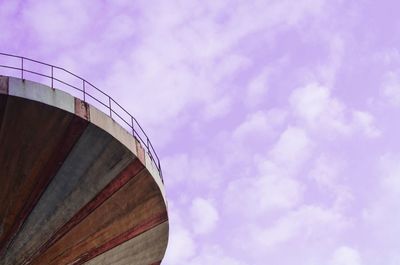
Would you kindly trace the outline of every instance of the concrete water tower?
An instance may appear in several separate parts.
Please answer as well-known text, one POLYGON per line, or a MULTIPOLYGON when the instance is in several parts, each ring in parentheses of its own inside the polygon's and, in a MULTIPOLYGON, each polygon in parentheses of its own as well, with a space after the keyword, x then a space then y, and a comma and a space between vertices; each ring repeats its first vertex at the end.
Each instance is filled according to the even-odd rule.
POLYGON ((62 68, 23 57, 0 53, 0 265, 40 265, 84 264, 143 265, 160 264, 166 249, 168 238, 168 217, 161 169, 158 157, 148 137, 135 119, 110 97, 85 80, 62 68))

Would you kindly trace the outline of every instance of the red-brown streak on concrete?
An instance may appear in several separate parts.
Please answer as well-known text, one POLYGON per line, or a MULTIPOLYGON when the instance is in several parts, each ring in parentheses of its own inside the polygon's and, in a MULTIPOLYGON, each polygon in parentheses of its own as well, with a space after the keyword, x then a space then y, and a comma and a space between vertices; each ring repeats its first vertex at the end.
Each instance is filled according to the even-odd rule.
POLYGON ((47 163, 42 169, 39 174, 40 178, 32 191, 24 207, 20 213, 17 220, 14 224, 11 230, 11 238, 8 243, 12 242, 12 238, 16 235, 28 216, 36 205, 44 191, 45 191, 47 187, 60 168, 75 144, 83 133, 88 125, 88 121, 87 121, 75 116, 73 116, 68 127, 65 132, 64 136, 60 140, 56 148, 53 153, 50 157, 47 163))
POLYGON ((133 178, 117 192, 115 193, 95 210, 54 244, 47 249, 45 253, 35 258, 30 264, 48 264, 69 264, 85 253, 87 253, 130 229, 139 225, 155 215, 166 212, 166 207, 160 191, 158 187, 147 170, 144 170, 133 178))
MULTIPOLYGON (((4 130, 0 131, 2 137, 1 141, 5 146, 0 155, 0 169, 5 172, 0 172, 5 175, 0 179, 6 185, 3 186, 5 194, 9 194, 4 201, 2 207, 8 209, 4 213, 5 219, 8 218, 7 226, 1 238, 0 245, 0 255, 3 255, 7 245, 18 231, 38 200, 41 194, 51 179, 55 174, 72 147, 79 136, 75 137, 67 135, 68 140, 64 142, 65 134, 65 130, 73 135, 76 128, 72 126, 71 121, 73 116, 62 111, 48 111, 49 106, 36 102, 24 103, 20 104, 25 100, 9 96, 6 112, 6 117, 2 119, 7 124, 7 132, 4 130), (18 161, 10 162, 6 157, 11 155, 12 150, 18 150, 27 153, 21 145, 30 150, 32 158, 23 160, 15 159, 18 161), (13 168, 19 168, 20 179, 8 179, 9 171, 13 172, 13 168), (29 144, 19 141, 19 137, 31 141, 29 144), (20 114, 27 120, 23 122, 19 121, 20 114), (13 148, 14 144, 21 148, 13 148), (47 148, 43 148, 45 141, 47 148), (28 129, 28 133, 23 131, 28 129)), ((80 128, 78 135, 83 132, 84 128, 80 128)), ((18 170, 13 173, 18 174, 18 170)))
POLYGON ((131 179, 137 175, 144 167, 142 163, 137 159, 135 159, 110 183, 91 201, 86 205, 69 221, 62 227, 43 245, 39 249, 28 261, 32 260, 43 253, 52 245, 65 235, 69 231, 75 226, 77 225, 92 212, 99 206, 116 192, 122 187, 131 179))
MULTIPOLYGON (((167 212, 163 212, 152 217, 141 224, 125 232, 114 238, 97 248, 93 249, 77 258, 71 265, 80 265, 92 259, 101 254, 110 250, 115 247, 116 247, 129 240, 147 231, 168 220, 167 212)), ((160 264, 159 262, 154 264, 160 264)))

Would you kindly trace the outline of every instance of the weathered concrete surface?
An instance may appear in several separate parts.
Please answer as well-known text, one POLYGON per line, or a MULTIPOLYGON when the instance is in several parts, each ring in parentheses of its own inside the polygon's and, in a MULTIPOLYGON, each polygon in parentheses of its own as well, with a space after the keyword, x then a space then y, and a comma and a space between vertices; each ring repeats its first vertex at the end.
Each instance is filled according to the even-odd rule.
POLYGON ((134 159, 133 155, 122 145, 107 133, 99 129, 93 125, 89 125, 56 175, 48 187, 15 240, 13 246, 7 253, 16 260, 8 261, 5 264, 13 264, 16 262, 21 262, 26 258, 34 254, 33 252, 42 244, 49 240, 53 232, 57 230, 69 220, 85 205, 91 200, 124 168, 134 159))
POLYGON ((90 122, 106 131, 126 146, 130 151, 136 155, 135 145, 135 141, 131 140, 133 139, 132 135, 123 128, 117 123, 111 119, 105 114, 99 110, 92 106, 89 107, 90 117, 90 122))
POLYGON ((140 265, 159 264, 163 257, 165 251, 164 247, 167 243, 168 239, 168 223, 164 222, 156 227, 124 243, 119 248, 115 248, 85 263, 85 265, 109 265, 107 264, 120 265, 131 264, 140 265), (145 250, 152 249, 149 251, 145 250))
POLYGON ((55 106, 60 109, 64 110, 71 113, 74 113, 75 104, 74 97, 65 92, 59 90, 53 89, 49 90, 49 87, 32 81, 15 78, 9 78, 9 87, 8 91, 9 95, 23 98, 28 99, 46 104, 51 106, 55 106))
POLYGON ((132 228, 142 225, 156 218, 159 223, 166 221, 166 210, 163 204, 163 200, 159 193, 156 183, 149 178, 149 173, 145 170, 132 179, 123 187, 95 210, 77 226, 76 226, 38 258, 30 264, 68 264, 88 254, 92 250, 98 247, 120 235, 132 228))
MULTIPOLYGON (((101 128, 111 134, 115 138, 125 145, 133 154, 139 158, 146 167, 159 186, 165 200, 165 191, 163 182, 156 166, 149 156, 144 150, 139 141, 132 141, 132 135, 123 128, 117 123, 111 119, 105 114, 99 110, 92 106, 89 106, 90 122, 101 128)), ((167 203, 166 199, 164 203, 167 203)))
MULTIPOLYGON (((102 260, 102 264, 113 264, 112 256, 136 257, 138 264, 150 264, 158 262, 163 258, 168 236, 168 219, 163 185, 157 170, 147 154, 143 153, 139 143, 114 121, 94 108, 67 94, 33 82, 12 78, 0 77, 0 186, 3 190, 0 194, 0 247, 3 246, 3 251, 0 255, 0 264, 82 264, 98 256, 102 260), (126 247, 125 241, 134 242, 149 248, 126 247), (165 228, 159 229, 160 223, 165 228), (109 251, 115 254, 109 256, 109 251)), ((131 259, 126 259, 125 263, 117 264, 137 264, 131 259)))

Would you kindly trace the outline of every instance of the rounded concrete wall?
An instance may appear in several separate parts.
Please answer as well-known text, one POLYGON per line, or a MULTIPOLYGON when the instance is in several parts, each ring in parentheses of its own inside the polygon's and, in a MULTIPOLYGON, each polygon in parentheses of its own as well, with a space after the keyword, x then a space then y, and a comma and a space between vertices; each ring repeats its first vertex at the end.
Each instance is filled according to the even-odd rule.
POLYGON ((11 77, 0 77, 0 186, 3 190, 0 194, 0 264, 120 264, 160 264, 166 249, 168 238, 168 219, 164 188, 158 169, 137 140, 109 117, 97 109, 66 93, 34 82, 11 77))

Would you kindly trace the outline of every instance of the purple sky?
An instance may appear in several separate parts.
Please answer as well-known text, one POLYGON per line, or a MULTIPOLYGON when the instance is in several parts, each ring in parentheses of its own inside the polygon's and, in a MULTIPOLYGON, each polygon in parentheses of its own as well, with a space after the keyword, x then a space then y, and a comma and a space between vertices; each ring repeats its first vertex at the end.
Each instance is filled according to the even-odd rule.
POLYGON ((54 0, 8 1, 0 1, 0 50, 38 59, 64 67, 86 78, 110 94, 137 117, 148 133, 162 159, 170 213, 170 242, 163 265, 263 265, 268 264, 291 265, 400 265, 400 36, 399 1, 362 0, 354 1, 332 0, 218 0, 142 1, 122 0, 106 1, 54 0))

